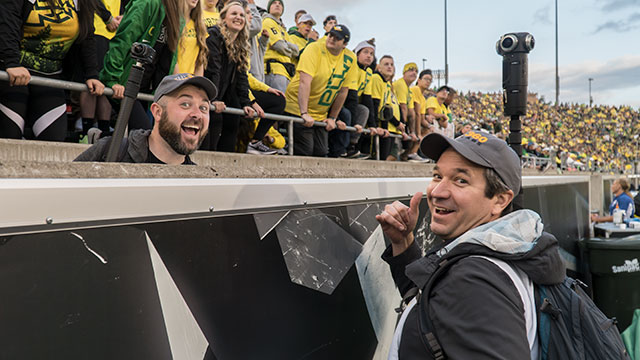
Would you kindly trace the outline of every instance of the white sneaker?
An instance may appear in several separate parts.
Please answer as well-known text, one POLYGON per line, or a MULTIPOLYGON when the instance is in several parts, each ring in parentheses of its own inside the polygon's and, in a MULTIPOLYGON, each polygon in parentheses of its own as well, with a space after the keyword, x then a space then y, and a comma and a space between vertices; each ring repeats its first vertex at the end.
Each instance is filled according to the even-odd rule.
POLYGON ((277 150, 272 149, 262 143, 262 141, 258 141, 254 143, 249 143, 247 147, 247 153, 251 154, 266 155, 271 155, 276 154, 277 150))
POLYGON ((410 162, 423 163, 428 162, 428 159, 423 158, 418 155, 419 154, 414 153, 408 155, 408 161, 410 162))

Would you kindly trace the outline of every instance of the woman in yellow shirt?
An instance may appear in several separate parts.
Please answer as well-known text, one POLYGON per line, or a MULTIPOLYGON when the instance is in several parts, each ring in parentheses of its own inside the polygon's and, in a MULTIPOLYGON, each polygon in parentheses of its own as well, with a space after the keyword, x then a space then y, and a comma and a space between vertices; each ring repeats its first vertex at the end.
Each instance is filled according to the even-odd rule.
POLYGON ((204 24, 202 7, 199 0, 183 0, 181 3, 181 9, 186 22, 179 41, 178 54, 176 65, 174 70, 174 74, 183 73, 190 73, 198 76, 202 76, 207 63, 208 48, 206 44, 207 30, 204 24))

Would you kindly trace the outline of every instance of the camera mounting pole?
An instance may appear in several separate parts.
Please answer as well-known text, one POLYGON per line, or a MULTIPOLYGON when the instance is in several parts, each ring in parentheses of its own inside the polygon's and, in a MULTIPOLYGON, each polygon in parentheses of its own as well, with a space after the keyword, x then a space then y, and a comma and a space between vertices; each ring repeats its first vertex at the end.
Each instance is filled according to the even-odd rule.
POLYGON ((144 72, 144 66, 152 63, 155 56, 155 51, 152 47, 145 43, 139 43, 137 42, 132 45, 130 53, 132 58, 137 62, 132 67, 125 88, 124 95, 124 99, 122 100, 115 128, 107 154, 106 162, 115 162, 117 158, 127 126, 133 105, 139 92, 144 72))
MULTIPOLYGON (((510 116, 508 142, 511 147, 521 159, 522 155, 521 115, 526 115, 528 87, 528 53, 534 48, 535 42, 534 38, 531 34, 524 32, 519 33, 509 33, 502 36, 496 44, 496 50, 498 54, 503 56, 503 94, 504 116, 510 116)), ((520 190, 513 200, 514 210, 523 209, 523 190, 521 185, 520 190)))

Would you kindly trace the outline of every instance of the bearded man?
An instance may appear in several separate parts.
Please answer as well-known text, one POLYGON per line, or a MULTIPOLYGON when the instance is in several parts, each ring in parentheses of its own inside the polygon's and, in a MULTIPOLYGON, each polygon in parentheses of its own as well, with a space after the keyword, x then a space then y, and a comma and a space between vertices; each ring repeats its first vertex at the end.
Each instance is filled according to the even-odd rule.
MULTIPOLYGON (((197 150, 205 137, 209 127, 210 100, 215 98, 217 90, 214 84, 207 78, 184 73, 167 76, 162 80, 157 89, 150 110, 154 118, 154 125, 152 130, 134 130, 130 134, 119 153, 117 162, 140 163, 153 163, 177 165, 195 165, 189 156, 197 150)), ((74 161, 105 161, 112 137, 104 137, 77 157, 74 161)))

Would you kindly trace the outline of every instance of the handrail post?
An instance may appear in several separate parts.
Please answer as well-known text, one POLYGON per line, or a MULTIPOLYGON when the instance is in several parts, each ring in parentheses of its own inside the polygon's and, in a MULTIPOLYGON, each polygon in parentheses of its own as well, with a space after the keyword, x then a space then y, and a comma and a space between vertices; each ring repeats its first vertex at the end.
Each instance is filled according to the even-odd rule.
POLYGON ((376 160, 380 160, 380 140, 379 135, 375 135, 374 139, 376 156, 376 160))
POLYGON ((294 156, 294 134, 293 136, 294 128, 294 122, 290 120, 288 122, 288 154, 292 156, 293 154, 294 156))

